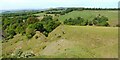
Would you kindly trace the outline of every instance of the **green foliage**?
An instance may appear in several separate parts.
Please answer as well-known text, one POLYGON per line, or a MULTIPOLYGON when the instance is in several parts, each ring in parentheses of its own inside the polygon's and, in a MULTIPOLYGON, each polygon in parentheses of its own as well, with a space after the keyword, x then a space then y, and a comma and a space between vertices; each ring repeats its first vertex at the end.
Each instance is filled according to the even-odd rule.
POLYGON ((17 26, 16 31, 15 29, 16 33, 20 34, 21 32, 21 34, 25 33, 25 31, 23 27, 21 26, 17 26))
POLYGON ((11 30, 8 30, 7 33, 7 39, 9 39, 13 38, 13 36, 17 34, 15 32, 12 28, 11 30))
POLYGON ((59 19, 53 20, 52 16, 46 16, 48 15, 44 16, 44 17, 41 22, 42 23, 44 27, 44 31, 42 31, 45 36, 49 36, 47 35, 52 31, 58 26, 61 24, 58 20, 59 19))
POLYGON ((52 20, 52 16, 48 15, 50 16, 47 15, 46 14, 42 20, 44 22, 50 22, 47 20, 52 20))
POLYGON ((16 35, 16 33, 14 29, 15 29, 15 26, 11 24, 6 26, 8 27, 4 29, 3 32, 3 37, 7 40, 13 38, 14 35, 16 35))
POLYGON ((30 24, 26 29, 26 35, 28 38, 28 39, 32 38, 35 33, 36 29, 35 31, 35 28, 33 24, 30 24))
POLYGON ((87 20, 82 19, 84 18, 78 17, 75 19, 70 18, 65 20, 64 23, 64 24, 73 25, 79 25, 83 26, 87 25, 87 20))
POLYGON ((42 23, 40 22, 36 22, 38 23, 30 24, 26 29, 26 35, 28 38, 32 38, 33 36, 34 34, 35 36, 35 31, 38 31, 43 32, 45 30, 42 23))
POLYGON ((42 33, 46 36, 48 36, 49 33, 58 26, 60 25, 60 21, 59 23, 58 19, 55 20, 54 21, 52 16, 45 15, 43 19, 41 20, 43 21, 39 21, 39 19, 38 19, 33 15, 29 16, 12 16, 14 17, 3 16, 3 20, 2 18, 3 24, 2 22, 3 28, 2 28, 4 33, 4 35, 3 33, 4 38, 10 39, 11 38, 17 33, 18 34, 26 34, 26 35, 29 39, 33 37, 32 36, 36 33, 34 32, 39 31, 42 33))
POLYGON ((40 22, 34 24, 34 28, 38 31, 43 32, 44 30, 43 24, 40 22))
POLYGON ((37 18, 33 17, 29 17, 27 20, 27 24, 30 25, 28 24, 32 24, 39 21, 37 18))
POLYGON ((41 11, 35 10, 37 11, 33 10, 29 11, 26 11, 22 10, 24 11, 19 11, 18 13, 18 11, 14 13, 10 11, 8 11, 2 12, 2 16, 6 17, 10 17, 19 16, 27 16, 38 13, 43 12, 41 11))
POLYGON ((88 21, 88 25, 91 26, 93 25, 93 23, 90 19, 90 21, 88 21))
POLYGON ((98 15, 100 16, 95 17, 93 20, 93 24, 99 26, 109 26, 108 21, 107 23, 108 19, 109 18, 102 16, 98 15))
POLYGON ((5 17, 5 16, 3 16, 4 18, 2 19, 3 23, 2 23, 3 27, 2 27, 2 30, 3 30, 3 35, 5 39, 9 39, 13 37, 13 35, 15 35, 15 33, 19 33, 22 32, 22 30, 25 31, 23 30, 23 26, 21 26, 22 25, 22 18, 19 17, 5 17), (11 33, 8 33, 12 31, 14 34, 11 33), (21 29, 18 28, 21 28, 21 29), (19 27, 18 27, 19 26, 19 27), (22 30, 21 29, 22 29, 22 30), (21 30, 21 31, 20 30, 21 30))
POLYGON ((57 14, 64 15, 70 12, 78 10, 76 11, 80 11, 84 9, 82 8, 67 8, 65 9, 54 9, 46 10, 46 14, 57 14))
POLYGON ((84 26, 88 25, 93 26, 91 25, 102 26, 109 26, 108 21, 107 23, 108 19, 108 18, 104 16, 100 16, 100 15, 96 17, 92 20, 86 20, 80 17, 78 17, 74 19, 70 18, 65 20, 64 23, 64 24, 71 25, 77 25, 84 26))
MULTIPOLYGON (((36 18, 34 15, 28 14, 27 15, 23 15, 23 16, 20 14, 19 13, 12 14, 11 12, 10 14, 3 14, 3 18, 2 18, 3 23, 2 24, 3 27, 2 27, 2 30, 3 30, 3 35, 2 35, 5 39, 9 39, 12 38, 15 35, 16 32, 17 34, 25 34, 26 30, 29 30, 29 32, 32 32, 33 29, 35 29, 35 28, 28 28, 28 29, 26 29, 29 26, 29 24, 33 24, 37 22, 40 20, 36 18), (13 32, 11 33, 11 32, 13 32), (11 15, 11 16, 10 16, 11 15), (13 34, 14 33, 14 34, 13 34)), ((28 37, 30 37, 34 35, 34 33, 30 33, 29 35, 28 33, 26 34, 28 37)), ((38 29, 38 27, 36 27, 38 24, 35 26, 34 27, 36 27, 36 29, 40 30, 40 29, 38 29)), ((40 26, 39 26, 40 27, 40 26)))

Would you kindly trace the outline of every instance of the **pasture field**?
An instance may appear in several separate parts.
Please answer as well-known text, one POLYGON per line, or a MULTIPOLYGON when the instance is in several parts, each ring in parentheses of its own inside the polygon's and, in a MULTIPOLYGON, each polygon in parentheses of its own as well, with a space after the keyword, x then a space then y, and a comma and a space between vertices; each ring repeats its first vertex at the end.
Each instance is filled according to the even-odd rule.
POLYGON ((89 20, 93 20, 94 18, 95 17, 99 14, 103 16, 109 17, 108 18, 109 20, 109 24, 112 26, 116 26, 117 23, 118 25, 118 11, 117 10, 113 11, 112 9, 112 11, 108 10, 84 10, 82 11, 73 11, 67 14, 63 15, 59 17, 59 19, 62 23, 65 19, 71 18, 82 17, 85 19, 89 20))
MULTIPOLYGON (((86 20, 92 20, 97 16, 100 14, 100 15, 108 17, 110 26, 116 26, 118 23, 118 11, 116 10, 84 10, 82 11, 73 11, 64 15, 59 15, 59 18, 58 16, 59 21, 63 22, 64 21, 66 20, 64 19, 74 18, 78 17, 82 17, 86 20)), ((54 16, 54 14, 49 14, 41 13, 37 13, 39 14, 34 14, 34 15, 42 17, 45 15, 49 15, 54 16)))

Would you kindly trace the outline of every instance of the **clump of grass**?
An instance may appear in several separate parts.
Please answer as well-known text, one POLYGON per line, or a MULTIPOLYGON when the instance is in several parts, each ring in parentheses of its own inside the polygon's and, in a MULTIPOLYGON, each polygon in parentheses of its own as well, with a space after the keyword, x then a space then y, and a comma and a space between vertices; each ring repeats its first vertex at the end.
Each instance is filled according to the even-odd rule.
POLYGON ((45 46, 44 45, 42 49, 45 49, 47 47, 45 46))

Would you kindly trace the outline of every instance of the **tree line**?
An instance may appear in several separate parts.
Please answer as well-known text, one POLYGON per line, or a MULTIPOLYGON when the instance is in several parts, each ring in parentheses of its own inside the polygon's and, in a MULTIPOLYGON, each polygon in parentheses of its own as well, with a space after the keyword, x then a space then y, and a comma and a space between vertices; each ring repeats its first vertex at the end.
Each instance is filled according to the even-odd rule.
POLYGON ((76 8, 78 7, 74 8, 70 7, 72 8, 61 8, 63 9, 55 8, 43 11, 47 14, 57 14, 64 15, 68 13, 73 11, 77 11, 90 10, 120 10, 119 8, 88 8, 80 7, 76 8))

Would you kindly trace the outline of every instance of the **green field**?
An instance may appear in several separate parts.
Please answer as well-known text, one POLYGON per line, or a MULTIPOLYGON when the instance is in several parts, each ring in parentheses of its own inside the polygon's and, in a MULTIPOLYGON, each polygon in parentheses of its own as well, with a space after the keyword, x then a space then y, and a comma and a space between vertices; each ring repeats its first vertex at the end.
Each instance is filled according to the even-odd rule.
POLYGON ((114 10, 116 11, 104 10, 95 10, 97 11, 93 10, 84 10, 82 11, 73 11, 69 13, 59 17, 59 20, 63 22, 64 20, 70 18, 83 17, 85 19, 89 20, 93 20, 95 16, 96 17, 99 13, 100 14, 104 16, 108 17, 109 21, 109 24, 112 26, 116 26, 117 23, 118 25, 118 11, 114 10))
POLYGON ((39 38, 37 39, 36 40, 34 36, 33 38, 29 40, 25 39, 25 36, 17 35, 12 39, 8 42, 3 44, 3 53, 7 53, 11 54, 11 51, 14 51, 18 49, 22 49, 23 52, 27 51, 31 51, 36 55, 35 58, 37 57, 38 58, 70 58, 88 58, 117 58, 118 56, 118 37, 117 39, 118 33, 118 28, 116 27, 98 27, 92 26, 94 27, 86 26, 72 26, 66 25, 62 25, 58 27, 52 32, 51 32, 47 38, 40 33, 38 31, 36 35, 39 35, 39 38))
MULTIPOLYGON (((118 23, 118 11, 116 10, 84 10, 82 11, 73 11, 64 15, 59 15, 58 19, 60 19, 58 20, 62 22, 66 20, 65 19, 73 18, 80 17, 84 18, 86 20, 92 20, 97 16, 98 16, 99 13, 100 15, 108 17, 110 26, 116 26, 118 23)), ((35 14, 36 16, 40 16, 41 17, 47 14, 43 13, 38 13, 40 14, 35 14)), ((47 15, 52 15, 53 17, 53 14, 49 14, 47 15)))
MULTIPOLYGON (((86 20, 93 20, 98 14, 102 14, 100 15, 108 17, 110 26, 116 26, 118 23, 118 11, 116 10, 85 10, 81 11, 73 11, 67 14, 63 15, 59 15, 58 19, 60 19, 58 20, 62 22, 66 20, 65 19, 73 18, 82 17, 86 20)), ((41 17, 47 14, 43 13, 40 13, 38 14, 34 14, 37 16, 41 16, 41 17)), ((52 15, 53 17, 53 14, 49 14, 47 15, 52 15)))

